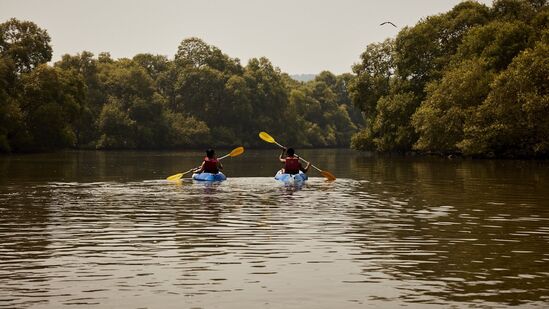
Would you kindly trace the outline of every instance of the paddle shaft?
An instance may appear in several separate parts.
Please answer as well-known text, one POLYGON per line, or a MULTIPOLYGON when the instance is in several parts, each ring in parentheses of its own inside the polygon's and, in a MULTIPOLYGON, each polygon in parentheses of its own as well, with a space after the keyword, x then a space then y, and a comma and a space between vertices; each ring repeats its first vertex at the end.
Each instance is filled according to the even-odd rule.
MULTIPOLYGON (((308 164, 317 170, 317 171, 322 172, 323 172, 322 170, 317 167, 306 160, 298 156, 300 160, 301 160, 308 164)), ((297 157, 297 154, 296 155, 297 157)))
POLYGON ((221 160, 225 158, 230 156, 230 154, 226 154, 228 155, 223 156, 217 159, 220 160, 221 160))

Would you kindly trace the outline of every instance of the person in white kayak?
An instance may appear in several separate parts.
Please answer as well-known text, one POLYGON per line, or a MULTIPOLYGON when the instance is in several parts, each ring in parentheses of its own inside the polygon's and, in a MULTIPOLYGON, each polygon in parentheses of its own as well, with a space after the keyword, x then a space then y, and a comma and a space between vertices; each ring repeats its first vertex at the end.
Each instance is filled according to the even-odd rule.
POLYGON ((284 147, 280 156, 279 157, 280 162, 284 163, 284 167, 281 169, 282 173, 293 174, 291 175, 297 174, 301 171, 306 174, 309 168, 310 164, 309 162, 304 168, 300 161, 298 156, 295 155, 295 150, 292 148, 288 148, 284 147))

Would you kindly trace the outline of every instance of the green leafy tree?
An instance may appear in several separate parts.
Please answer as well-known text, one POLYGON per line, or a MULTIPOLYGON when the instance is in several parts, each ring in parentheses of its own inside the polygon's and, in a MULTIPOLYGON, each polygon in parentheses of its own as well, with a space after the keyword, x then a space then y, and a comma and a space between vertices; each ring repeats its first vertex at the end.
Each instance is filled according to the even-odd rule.
POLYGON ((288 144, 298 146, 305 146, 310 147, 312 146, 311 139, 307 134, 307 128, 312 124, 304 119, 304 115, 307 110, 306 108, 309 104, 308 100, 315 100, 305 93, 306 89, 301 83, 292 83, 288 85, 289 97, 289 101, 283 117, 286 121, 286 130, 293 133, 286 136, 286 140, 288 144))
POLYGON ((23 117, 22 112, 16 99, 16 80, 15 67, 12 60, 6 57, 0 57, 0 152, 11 152, 13 149, 13 145, 17 141, 14 141, 18 136, 23 126, 23 117))
POLYGON ((111 97, 108 103, 103 106, 99 119, 99 128, 102 133, 98 142, 97 147, 100 149, 123 149, 134 148, 136 147, 135 138, 135 131, 134 129, 135 123, 124 110, 123 104, 119 102, 116 98, 111 97))
POLYGON ((349 109, 347 105, 343 104, 338 106, 337 109, 330 113, 325 115, 328 119, 327 123, 330 123, 334 131, 335 139, 334 143, 328 146, 350 147, 351 137, 357 132, 358 128, 353 122, 350 116, 349 109))
POLYGON ((191 37, 183 40, 180 44, 177 52, 175 56, 175 62, 180 67, 188 67, 198 69, 202 68, 206 66, 222 72, 229 72, 233 74, 241 73, 242 69, 238 59, 233 59, 222 53, 220 49, 214 46, 209 45, 200 39, 195 37, 191 37))
POLYGON ((337 76, 328 71, 322 71, 314 80, 304 83, 287 83, 289 90, 289 102, 286 111, 285 119, 292 120, 287 123, 287 130, 294 133, 289 137, 293 145, 302 144, 308 146, 348 146, 352 135, 357 131, 357 127, 350 118, 349 109, 350 98, 347 90, 341 88, 353 77, 349 74, 342 76, 337 76))
MULTIPOLYGON (((353 71, 356 75, 355 79, 349 81, 348 88, 352 102, 364 112, 365 127, 351 139, 351 147, 366 150, 379 150, 388 151, 392 148, 386 143, 381 145, 382 134, 386 133, 391 121, 399 121, 394 126, 399 126, 401 120, 389 118, 390 112, 380 110, 380 101, 391 94, 397 94, 399 88, 394 85, 398 83, 404 84, 396 75, 394 44, 394 40, 388 40, 379 44, 371 44, 361 56, 362 62, 353 66, 353 71), (379 114, 383 111, 383 115, 379 114)), ((395 116, 399 113, 392 113, 391 115, 395 116)))
POLYGON ((549 74, 549 44, 540 41, 533 49, 527 49, 514 59, 509 68, 498 76, 487 98, 475 114, 475 118, 465 126, 466 139, 458 145, 465 153, 475 155, 520 156, 549 156, 549 82, 547 78, 549 74))
POLYGON ((156 88, 157 92, 165 98, 167 106, 170 110, 177 110, 177 97, 176 86, 178 75, 178 68, 174 61, 169 61, 166 65, 166 69, 158 74, 156 80, 156 88))
POLYGON ((351 95, 349 91, 349 87, 353 81, 354 77, 351 73, 343 73, 345 74, 338 75, 336 84, 333 90, 336 95, 338 104, 341 108, 343 106, 346 110, 352 122, 356 129, 361 128, 364 124, 365 120, 361 110, 352 102, 351 95))
MULTIPOLYGON (((322 72, 315 80, 310 82, 306 85, 309 89, 314 103, 318 102, 318 107, 314 109, 309 108, 305 115, 305 119, 319 126, 324 134, 322 144, 313 144, 319 146, 349 146, 351 136, 357 129, 350 117, 346 103, 339 103, 338 88, 338 81, 336 76, 329 72, 322 72), (315 113, 310 113, 312 109, 315 113)), ((343 101, 348 102, 349 98, 344 98, 343 101)))
POLYGON ((79 76, 68 72, 41 65, 29 73, 23 75, 21 79, 22 87, 22 94, 20 98, 20 104, 30 141, 28 145, 19 145, 23 148, 42 149, 52 149, 70 147, 75 145, 76 139, 74 128, 74 123, 80 110, 79 102, 85 99, 85 85, 79 76))
POLYGON ((357 75, 354 79, 350 81, 348 88, 353 104, 362 110, 365 114, 366 120, 370 122, 375 118, 377 102, 381 97, 388 94, 390 81, 395 72, 394 60, 393 56, 394 40, 387 40, 382 43, 372 44, 368 45, 366 49, 361 55, 361 62, 353 66, 353 72, 357 75))
POLYGON ((113 62, 107 59, 98 62, 98 74, 101 87, 109 99, 107 104, 103 106, 98 122, 99 131, 101 136, 98 142, 98 148, 157 148, 166 146, 167 142, 166 133, 169 127, 163 117, 163 111, 166 105, 165 98, 156 92, 154 81, 145 68, 131 59, 121 59, 113 62), (120 132, 114 130, 118 125, 120 132))
POLYGON ((482 57, 486 61, 488 66, 498 71, 504 69, 512 61, 514 57, 528 46, 532 31, 531 27, 520 21, 495 21, 486 25, 474 28, 465 36, 454 57, 460 61, 477 57, 482 57))
MULTIPOLYGON (((403 28, 388 50, 380 53, 382 44, 371 44, 361 56, 362 62, 353 67, 355 77, 348 87, 353 103, 364 112, 365 120, 364 128, 352 138, 352 148, 382 151, 406 151, 412 149, 429 152, 479 154, 490 152, 501 154, 503 150, 491 146, 497 126, 492 127, 493 131, 491 135, 486 124, 487 120, 496 121, 491 109, 500 107, 494 103, 487 105, 496 96, 493 81, 498 72, 504 71, 524 50, 540 41, 546 41, 549 36, 549 13, 546 1, 530 0, 497 0, 491 8, 472 1, 464 1, 446 13, 428 17, 412 27, 403 28), (480 141, 480 135, 487 139, 480 141)), ((520 149, 528 147, 514 140, 520 149)))
POLYGON ((73 56, 67 54, 63 55, 61 60, 55 63, 55 67, 65 71, 69 71, 79 75, 83 78, 86 88, 86 98, 78 104, 82 107, 81 108, 74 125, 76 137, 76 147, 94 148, 96 142, 99 137, 98 119, 104 103, 107 101, 107 93, 105 92, 99 79, 99 69, 98 62, 94 57, 93 53, 84 50, 83 52, 73 56))
POLYGON ((457 5, 449 12, 442 14, 428 17, 412 27, 403 29, 398 35, 395 41, 395 64, 397 68, 398 75, 411 81, 417 96, 422 100, 425 85, 432 80, 440 78, 442 72, 457 49, 463 36, 471 29, 476 26, 486 24, 489 20, 489 9, 485 6, 473 1, 465 1, 457 5))
POLYGON ((252 102, 251 101, 251 91, 246 82, 243 76, 237 75, 233 75, 226 81, 224 90, 225 96, 224 103, 219 120, 219 124, 226 127, 230 127, 234 131, 235 137, 234 142, 241 144, 248 140, 256 138, 249 128, 253 125, 254 118, 252 102))
POLYGON ((338 104, 344 104, 351 107, 352 103, 351 97, 348 89, 354 77, 351 73, 345 73, 340 75, 336 76, 336 83, 333 88, 335 93, 336 93, 337 99, 338 104))
POLYGON ((46 31, 40 28, 32 22, 28 21, 21 21, 14 18, 0 24, 0 55, 7 57, 13 60, 17 72, 28 72, 39 65, 50 61, 52 56, 52 49, 49 44, 50 38, 46 31))
POLYGON ((132 59, 132 61, 141 67, 144 68, 153 81, 157 81, 160 75, 167 71, 170 66, 169 61, 166 56, 160 55, 155 55, 149 54, 144 53, 135 55, 132 59))
POLYGON ((201 68, 189 68, 180 72, 175 86, 175 92, 177 93, 176 102, 176 112, 190 112, 198 118, 208 123, 212 123, 218 120, 222 115, 220 108, 223 105, 225 97, 225 77, 222 72, 208 67, 201 68))
POLYGON ((534 1, 516 0, 497 0, 493 2, 493 6, 491 10, 491 14, 493 18, 502 21, 518 21, 529 22, 534 16, 537 9, 547 5, 546 1, 539 1, 535 0, 534 1), (545 4, 541 3, 545 2, 545 4))
POLYGON ((410 149, 416 139, 416 135, 411 124, 410 119, 415 110, 417 100, 412 92, 400 92, 390 94, 381 98, 378 102, 378 113, 371 129, 373 134, 373 143, 375 146, 375 150, 384 152, 387 151, 393 151, 404 152, 410 149))
POLYGON ((205 122, 199 120, 191 116, 186 116, 180 113, 176 113, 165 111, 164 118, 169 125, 169 129, 167 133, 170 147, 174 148, 178 148, 202 146, 206 146, 210 144, 210 130, 205 122))
MULTIPOLYGON (((280 69, 274 67, 267 58, 252 58, 244 69, 243 77, 250 91, 250 102, 253 107, 253 123, 249 129, 253 132, 257 132, 266 130, 270 130, 274 134, 282 138, 286 138, 288 134, 285 128, 285 123, 284 118, 288 104, 288 90, 285 85, 280 69)), ((257 140, 256 136, 253 140, 257 140)))
POLYGON ((203 146, 264 145, 257 137, 257 132, 266 130, 294 146, 343 146, 351 143, 353 148, 404 152, 414 149, 427 152, 535 156, 547 156, 547 81, 546 58, 549 33, 549 10, 546 0, 496 0, 491 8, 473 1, 463 1, 448 12, 423 19, 414 26, 404 28, 395 38, 367 46, 350 73, 337 76, 328 71, 320 72, 313 81, 299 82, 282 72, 266 58, 253 58, 243 67, 238 58, 232 58, 198 38, 186 38, 179 45, 173 61, 161 55, 139 54, 130 59, 113 59, 109 53, 65 55, 52 67, 46 64, 51 58, 50 37, 34 23, 12 19, 0 25, 0 152, 78 147, 119 148, 164 148, 203 146))
POLYGON ((489 93, 491 83, 494 77, 494 73, 487 69, 488 65, 482 59, 466 60, 455 68, 448 70, 440 81, 431 83, 427 89, 427 98, 417 110, 413 116, 413 125, 419 134, 419 138, 414 146, 417 150, 437 152, 460 152, 458 145, 464 138, 464 125, 470 120, 476 109, 482 103, 489 93))
POLYGON ((533 33, 530 41, 534 44, 538 41, 543 40, 549 40, 549 6, 546 6, 537 13, 531 21, 530 25, 533 29, 533 33))

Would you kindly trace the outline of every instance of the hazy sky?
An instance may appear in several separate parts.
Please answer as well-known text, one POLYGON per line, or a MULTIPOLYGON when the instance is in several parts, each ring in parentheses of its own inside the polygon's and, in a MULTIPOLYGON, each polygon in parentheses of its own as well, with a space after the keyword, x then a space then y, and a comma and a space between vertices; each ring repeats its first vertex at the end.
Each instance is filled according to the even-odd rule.
MULTIPOLYGON (((350 71, 351 65, 359 60, 359 55, 369 43, 382 41, 397 34, 398 30, 391 26, 378 26, 381 22, 389 20, 401 27, 414 24, 423 17, 447 11, 462 0, 268 0, 103 0, 0 0, 0 23, 12 17, 32 21, 49 32, 54 52, 53 61, 59 60, 62 54, 74 54, 86 50, 96 53, 108 51, 114 58, 131 57, 138 53, 160 54, 173 58, 179 44, 185 38, 195 36, 217 47, 230 56, 240 58, 244 66, 250 58, 265 56, 283 71, 291 74, 306 73, 317 73, 323 70, 329 70, 337 74, 350 71)), ((479 0, 489 6, 493 0, 479 0)))

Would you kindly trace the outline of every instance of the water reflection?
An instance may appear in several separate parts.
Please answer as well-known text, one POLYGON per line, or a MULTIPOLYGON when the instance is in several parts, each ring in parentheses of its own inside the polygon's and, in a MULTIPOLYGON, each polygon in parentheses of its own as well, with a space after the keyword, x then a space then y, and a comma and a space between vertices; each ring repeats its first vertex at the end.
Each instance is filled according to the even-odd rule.
POLYGON ((367 277, 374 270, 381 271, 402 282, 416 282, 412 290, 408 283, 403 288, 407 292, 400 296, 409 301, 422 301, 427 296, 435 296, 446 301, 491 301, 512 304, 543 300, 547 292, 540 293, 539 287, 547 286, 548 276, 544 269, 547 265, 547 253, 545 249, 539 249, 546 247, 547 235, 539 237, 540 232, 547 223, 547 217, 541 218, 532 208, 512 209, 514 216, 505 213, 511 209, 482 205, 472 196, 457 207, 446 205, 439 206, 414 204, 409 203, 415 198, 411 195, 408 199, 383 201, 375 197, 368 204, 368 211, 376 212, 374 216, 363 211, 365 206, 349 214, 357 216, 357 220, 352 221, 354 229, 349 233, 362 248, 356 253, 358 260, 364 263, 364 273, 367 277))
POLYGON ((544 162, 446 160, 419 158, 381 158, 341 150, 305 151, 300 153, 338 176, 338 181, 330 183, 314 176, 302 187, 285 186, 272 179, 279 164, 270 161, 272 153, 268 151, 251 152, 252 162, 227 161, 229 179, 223 183, 205 184, 186 179, 178 183, 164 182, 163 177, 192 165, 195 153, 65 153, 61 156, 35 155, 0 159, 0 308, 24 307, 43 308, 90 306, 97 308, 122 307, 200 307, 253 308, 269 306, 302 308, 426 306, 491 307, 518 305, 545 307, 549 301, 549 193, 545 192, 549 173, 544 162))

